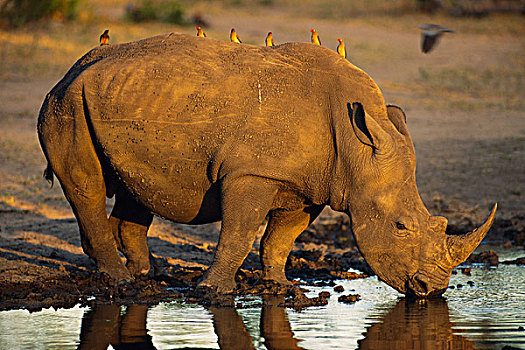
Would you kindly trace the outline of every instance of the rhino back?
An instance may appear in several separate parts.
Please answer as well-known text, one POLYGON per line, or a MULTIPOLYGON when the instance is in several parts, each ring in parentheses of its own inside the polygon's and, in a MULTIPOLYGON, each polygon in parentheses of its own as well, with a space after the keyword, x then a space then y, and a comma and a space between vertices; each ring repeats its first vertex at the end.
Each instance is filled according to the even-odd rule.
MULTIPOLYGON (((332 121, 328 117, 329 99, 340 84, 340 79, 353 81, 359 88, 350 88, 350 96, 342 96, 343 100, 357 98, 377 87, 368 76, 327 49, 304 43, 291 43, 272 48, 264 48, 184 35, 169 34, 127 44, 106 46, 92 50, 77 62, 62 82, 82 89, 85 113, 100 149, 117 175, 136 196, 155 212, 178 221, 191 221, 200 210, 204 196, 220 177, 249 175, 260 176, 280 181, 288 186, 306 191, 327 182, 332 160, 332 121)), ((336 93, 349 93, 347 87, 336 93)))

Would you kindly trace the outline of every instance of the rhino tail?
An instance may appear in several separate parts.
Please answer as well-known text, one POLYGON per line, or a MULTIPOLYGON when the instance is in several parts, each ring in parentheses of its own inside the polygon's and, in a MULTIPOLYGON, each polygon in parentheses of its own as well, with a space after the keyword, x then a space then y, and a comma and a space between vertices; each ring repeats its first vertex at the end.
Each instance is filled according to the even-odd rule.
POLYGON ((46 168, 43 173, 43 175, 44 179, 48 181, 50 184, 51 188, 53 187, 54 183, 54 175, 53 170, 50 164, 51 163, 48 163, 46 168))

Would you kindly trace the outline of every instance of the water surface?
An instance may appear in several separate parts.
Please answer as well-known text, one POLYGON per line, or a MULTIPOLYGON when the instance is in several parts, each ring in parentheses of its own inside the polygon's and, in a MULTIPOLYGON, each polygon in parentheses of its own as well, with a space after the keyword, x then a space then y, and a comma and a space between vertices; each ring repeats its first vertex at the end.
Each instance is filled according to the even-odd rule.
MULTIPOLYGON (((354 304, 342 304, 337 301, 338 294, 330 288, 312 288, 309 294, 313 296, 324 289, 332 294, 328 306, 314 307, 299 311, 277 307, 280 297, 257 298, 253 301, 243 302, 243 308, 204 308, 200 306, 177 303, 165 303, 152 307, 133 305, 126 306, 102 305, 94 308, 48 309, 33 313, 22 310, 0 312, 0 349, 126 349, 187 349, 192 348, 215 349, 451 349, 501 349, 506 345, 525 350, 525 266, 501 265, 497 267, 473 266, 471 277, 460 273, 452 275, 450 285, 456 287, 447 291, 444 298, 422 301, 410 301, 374 277, 351 281, 339 281, 346 289, 342 294, 359 293, 362 299, 354 304)), ((511 259, 523 255, 523 251, 500 251, 500 260, 511 259)))

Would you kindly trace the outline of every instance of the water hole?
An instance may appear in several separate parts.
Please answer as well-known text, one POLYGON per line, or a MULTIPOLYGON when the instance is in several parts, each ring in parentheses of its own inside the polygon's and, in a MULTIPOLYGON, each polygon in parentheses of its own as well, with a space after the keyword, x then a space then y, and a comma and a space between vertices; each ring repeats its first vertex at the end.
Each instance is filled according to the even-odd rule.
MULTIPOLYGON (((241 302, 243 308, 205 308, 196 304, 164 303, 151 307, 136 305, 121 306, 100 305, 93 308, 47 309, 32 313, 22 310, 0 312, 0 349, 242 349, 502 349, 506 346, 525 350, 525 267, 501 264, 497 267, 473 266, 469 276, 460 272, 452 275, 449 289, 442 298, 420 301, 410 301, 374 277, 349 281, 338 281, 346 290, 339 293, 328 287, 311 287, 308 295, 313 296, 324 290, 332 293, 327 306, 312 307, 299 311, 277 307, 278 297, 261 306, 261 298, 241 302), (358 292, 362 299, 350 305, 337 302, 338 295, 358 292)), ((501 262, 523 256, 523 249, 499 250, 501 262)))

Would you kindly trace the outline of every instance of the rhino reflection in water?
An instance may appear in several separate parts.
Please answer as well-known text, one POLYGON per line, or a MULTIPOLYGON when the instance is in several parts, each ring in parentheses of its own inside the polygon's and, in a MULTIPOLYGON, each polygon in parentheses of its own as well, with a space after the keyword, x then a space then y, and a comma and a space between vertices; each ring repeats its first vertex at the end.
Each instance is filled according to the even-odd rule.
POLYGON ((401 299, 394 308, 386 313, 378 323, 374 323, 368 328, 364 339, 359 340, 359 349, 384 350, 389 349, 475 349, 474 343, 462 336, 452 329, 453 324, 450 320, 448 306, 445 298, 435 298, 429 300, 417 301, 401 299))
POLYGON ((106 350, 110 345, 115 349, 149 349, 154 350, 155 348, 152 342, 152 338, 148 333, 146 326, 146 322, 148 309, 148 305, 131 305, 127 306, 126 312, 121 316, 121 306, 117 305, 97 305, 93 308, 85 313, 82 321, 79 345, 77 349, 82 350, 106 350))
MULTIPOLYGON (((84 349, 88 350, 107 349, 109 345, 116 349, 155 349, 147 327, 147 319, 148 305, 127 305, 125 313, 121 314, 121 306, 97 304, 92 309, 85 312, 82 322, 79 350, 84 349)), ((264 340, 265 347, 269 350, 299 350, 304 348, 298 346, 299 340, 295 338, 286 314, 286 308, 277 306, 284 301, 284 296, 264 296, 260 319, 260 333, 264 340)), ((246 328, 241 317, 235 308, 231 307, 220 308, 212 306, 209 310, 212 315, 214 331, 217 336, 217 343, 221 349, 230 350, 242 350, 255 349, 252 337, 246 328)))
MULTIPOLYGON (((280 295, 272 296, 264 295, 260 318, 260 334, 264 341, 265 348, 269 350, 298 350, 305 349, 297 345, 301 340, 295 338, 289 321, 287 315, 286 308, 278 305, 284 302, 284 296, 280 295)), ((210 307, 209 310, 212 313, 213 319, 214 330, 218 338, 218 344, 220 349, 239 350, 255 349, 252 337, 246 328, 242 318, 234 307, 210 307)))
MULTIPOLYGON (((447 302, 442 297, 416 302, 404 299, 399 300, 394 307, 386 312, 378 322, 371 325, 364 334, 365 338, 358 341, 359 349, 474 349, 474 343, 459 334, 454 334, 453 325, 450 320, 447 302)), ((110 344, 116 349, 156 349, 146 327, 148 306, 142 305, 128 305, 125 313, 121 315, 121 307, 114 305, 98 305, 85 313, 82 322, 79 349, 106 349, 110 344)), ((301 340, 295 337, 287 315, 287 309, 277 306, 284 301, 284 296, 263 296, 263 304, 260 317, 260 335, 264 340, 264 347, 269 350, 287 349, 285 350, 302 349, 301 340)), ((214 330, 220 349, 235 350, 255 349, 254 340, 246 328, 242 318, 234 307, 219 308, 213 307, 208 309, 212 314, 214 330)), ((329 333, 322 335, 323 338, 330 337, 329 333)))
POLYGON ((235 289, 234 275, 250 250, 257 231, 265 217, 269 218, 260 249, 264 278, 288 284, 284 271, 285 262, 296 238, 319 214, 326 205, 350 215, 354 235, 362 255, 381 279, 399 291, 423 297, 441 293, 446 289, 452 269, 466 259, 484 237, 494 219, 495 207, 486 223, 479 230, 460 236, 449 236, 445 233, 447 219, 430 215, 419 197, 415 180, 415 153, 402 109, 386 105, 380 90, 368 75, 331 50, 307 43, 289 43, 273 47, 259 47, 185 35, 169 34, 121 45, 104 46, 92 50, 79 60, 46 97, 39 115, 38 135, 48 162, 47 177, 57 176, 78 220, 84 251, 97 262, 99 269, 117 280, 129 280, 150 270, 146 234, 154 214, 180 223, 199 224, 222 220, 221 232, 213 263, 200 286, 215 289, 221 294, 235 289), (115 195, 116 199, 109 221, 105 209, 105 197, 115 195), (127 257, 126 267, 120 260, 117 249, 127 257))

